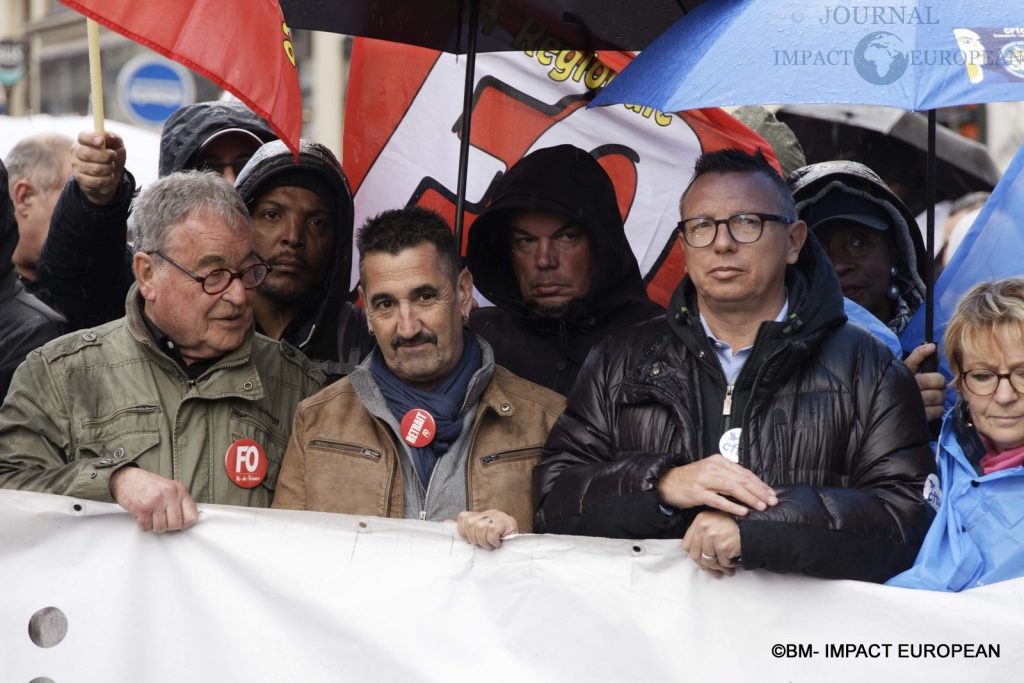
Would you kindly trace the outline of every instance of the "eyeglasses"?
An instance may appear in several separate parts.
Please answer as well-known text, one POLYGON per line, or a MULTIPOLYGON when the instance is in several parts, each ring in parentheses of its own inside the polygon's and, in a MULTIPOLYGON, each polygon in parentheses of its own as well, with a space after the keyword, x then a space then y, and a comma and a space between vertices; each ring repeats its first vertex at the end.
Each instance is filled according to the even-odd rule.
POLYGON ((732 215, 726 219, 716 219, 709 217, 697 217, 685 219, 678 222, 677 227, 687 244, 694 248, 703 248, 711 245, 717 237, 718 226, 724 224, 732 240, 739 244, 748 244, 753 243, 760 239, 765 221, 776 221, 788 224, 795 222, 795 218, 772 214, 752 212, 744 212, 732 215))
POLYGON ((1005 378, 1016 393, 1024 395, 1024 366, 1020 366, 1007 373, 997 373, 987 370, 979 369, 961 373, 960 378, 966 388, 974 394, 980 396, 988 396, 993 394, 997 391, 1000 381, 1005 378))
POLYGON ((253 289, 261 285, 265 280, 272 267, 261 259, 259 263, 254 264, 235 272, 225 269, 216 269, 204 276, 199 275, 190 270, 160 251, 153 251, 153 255, 159 256, 184 273, 193 280, 201 284, 204 292, 211 295, 219 294, 227 290, 234 279, 240 279, 245 289, 253 289))

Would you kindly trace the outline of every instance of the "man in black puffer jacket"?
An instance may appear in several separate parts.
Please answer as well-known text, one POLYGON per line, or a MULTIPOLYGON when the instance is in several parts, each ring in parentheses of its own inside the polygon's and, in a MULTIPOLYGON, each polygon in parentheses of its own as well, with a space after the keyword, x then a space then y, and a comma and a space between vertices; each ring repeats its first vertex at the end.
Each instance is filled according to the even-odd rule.
POLYGON ((648 299, 635 256, 627 240, 612 182, 599 163, 588 152, 567 144, 535 151, 517 162, 496 184, 492 202, 473 224, 466 258, 477 288, 496 306, 474 310, 468 326, 492 345, 496 361, 519 376, 566 395, 591 348, 610 333, 664 313, 660 306, 648 299))
POLYGON ((721 577, 742 568, 881 582, 910 566, 934 514, 922 497, 926 479, 934 472, 923 405, 913 376, 884 346, 859 327, 846 324, 838 281, 824 252, 797 216, 788 187, 762 156, 729 150, 703 155, 680 204, 688 274, 673 296, 668 314, 609 338, 588 358, 535 472, 538 531, 632 538, 683 538, 684 548, 699 567, 721 577))
POLYGON ((18 228, 8 190, 8 175, 5 166, 0 161, 0 403, 6 396, 14 371, 30 351, 63 334, 66 326, 64 318, 27 291, 18 278, 12 258, 19 238, 18 228))

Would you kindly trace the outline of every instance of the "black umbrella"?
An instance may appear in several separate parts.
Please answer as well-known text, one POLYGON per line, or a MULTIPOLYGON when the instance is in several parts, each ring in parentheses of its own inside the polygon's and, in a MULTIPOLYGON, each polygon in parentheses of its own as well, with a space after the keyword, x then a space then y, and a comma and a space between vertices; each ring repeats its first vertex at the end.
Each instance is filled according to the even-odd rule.
POLYGON ((457 190, 455 236, 458 244, 462 243, 463 223, 476 57, 477 52, 528 50, 641 50, 677 19, 699 4, 701 0, 645 0, 641 3, 615 0, 279 0, 287 22, 292 29, 316 30, 381 39, 467 55, 457 190))
POLYGON ((318 30, 387 40, 459 54, 538 48, 549 49, 539 43, 553 39, 566 48, 641 50, 676 20, 698 4, 700 0, 645 0, 636 3, 619 0, 279 0, 287 22, 291 28, 318 30), (476 35, 476 48, 470 47, 470 39, 476 35), (471 15, 476 9, 479 20, 473 21, 471 15), (479 26, 479 31, 470 31, 469 26, 479 26))
MULTIPOLYGON (((843 105, 792 105, 779 108, 776 117, 791 128, 803 147, 808 163, 845 159, 860 162, 875 170, 896 191, 916 215, 925 210, 926 160, 928 145, 928 119, 926 115, 888 107, 843 105)), ((986 146, 939 126, 936 132, 936 200, 954 200, 973 191, 991 191, 1001 175, 986 146)))

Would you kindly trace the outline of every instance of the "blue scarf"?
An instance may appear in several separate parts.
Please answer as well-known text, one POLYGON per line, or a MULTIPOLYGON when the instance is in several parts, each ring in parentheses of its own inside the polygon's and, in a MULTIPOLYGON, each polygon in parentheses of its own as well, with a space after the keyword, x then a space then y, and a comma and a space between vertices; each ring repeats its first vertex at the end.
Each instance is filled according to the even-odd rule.
POLYGON ((455 366, 446 378, 432 391, 421 391, 403 383, 387 366, 380 351, 374 353, 370 369, 373 377, 387 403, 389 409, 399 424, 407 412, 415 408, 420 408, 429 412, 435 421, 436 426, 434 440, 424 448, 415 448, 406 443, 411 452, 415 469, 425 490, 438 458, 445 454, 461 433, 462 425, 459 413, 466 396, 469 381, 482 366, 482 351, 474 334, 463 328, 463 353, 455 366))

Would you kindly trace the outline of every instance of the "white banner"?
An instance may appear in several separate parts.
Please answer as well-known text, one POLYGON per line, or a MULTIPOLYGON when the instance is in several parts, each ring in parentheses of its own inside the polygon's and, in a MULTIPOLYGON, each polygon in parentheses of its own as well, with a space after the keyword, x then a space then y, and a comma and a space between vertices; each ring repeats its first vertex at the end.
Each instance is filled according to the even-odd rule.
POLYGON ((71 683, 219 681, 615 681, 1013 681, 1024 671, 1024 579, 951 595, 848 582, 744 572, 718 581, 698 571, 682 553, 679 541, 629 541, 537 535, 518 536, 493 553, 472 548, 456 537, 453 525, 312 513, 204 506, 200 523, 187 531, 160 536, 138 532, 132 519, 117 506, 48 495, 4 491, 0 493, 0 681, 71 683))

